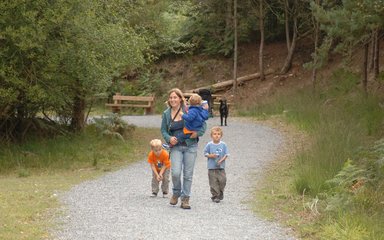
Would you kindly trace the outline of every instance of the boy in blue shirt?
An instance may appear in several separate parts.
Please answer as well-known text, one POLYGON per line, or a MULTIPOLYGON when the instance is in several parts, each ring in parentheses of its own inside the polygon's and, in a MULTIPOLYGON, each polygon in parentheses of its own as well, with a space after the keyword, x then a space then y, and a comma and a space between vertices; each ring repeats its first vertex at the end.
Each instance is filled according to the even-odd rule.
POLYGON ((207 162, 208 173, 210 189, 212 195, 211 198, 213 202, 219 203, 224 197, 224 189, 226 185, 225 161, 229 155, 228 149, 226 144, 221 139, 223 135, 223 132, 221 128, 216 126, 211 129, 211 135, 212 141, 208 142, 204 150, 204 156, 206 156, 208 161, 207 162))

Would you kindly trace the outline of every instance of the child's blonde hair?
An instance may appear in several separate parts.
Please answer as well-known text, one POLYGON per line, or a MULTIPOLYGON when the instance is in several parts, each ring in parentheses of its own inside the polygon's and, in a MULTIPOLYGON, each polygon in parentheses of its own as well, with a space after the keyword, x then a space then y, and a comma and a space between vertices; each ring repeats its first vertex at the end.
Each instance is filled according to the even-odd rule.
POLYGON ((162 147, 162 141, 159 139, 154 139, 150 141, 151 150, 152 149, 157 149, 162 147))
POLYGON ((190 105, 194 106, 201 105, 202 101, 202 99, 200 95, 196 94, 192 94, 189 98, 188 102, 189 102, 190 105))
POLYGON ((211 128, 211 133, 210 131, 212 137, 213 132, 217 132, 220 133, 221 136, 223 136, 223 132, 221 127, 217 126, 215 126, 211 128))

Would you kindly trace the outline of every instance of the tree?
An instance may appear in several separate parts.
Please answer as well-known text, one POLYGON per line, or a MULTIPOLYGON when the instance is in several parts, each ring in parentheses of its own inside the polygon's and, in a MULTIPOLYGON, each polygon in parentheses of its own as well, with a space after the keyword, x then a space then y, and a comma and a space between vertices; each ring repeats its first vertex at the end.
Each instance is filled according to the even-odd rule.
POLYGON ((342 1, 335 4, 334 2, 325 0, 321 6, 312 3, 315 18, 321 23, 321 27, 327 35, 328 40, 325 41, 322 46, 324 48, 329 48, 329 42, 333 42, 335 46, 335 51, 343 53, 349 60, 357 48, 363 47, 364 51, 364 56, 362 62, 362 86, 364 91, 367 92, 367 77, 368 65, 366 61, 367 53, 372 31, 376 29, 383 29, 384 21, 382 17, 384 14, 384 2, 376 0, 359 0, 355 1, 342 1))
POLYGON ((284 74, 288 72, 292 66, 292 62, 296 46, 298 35, 298 18, 297 14, 298 10, 298 1, 296 0, 293 1, 293 13, 290 14, 289 6, 289 2, 290 1, 286 0, 284 5, 285 9, 285 19, 286 33, 288 53, 286 59, 282 68, 280 71, 280 74, 284 74), (292 15, 293 25, 292 30, 293 34, 292 37, 292 41, 290 40, 289 21, 289 16, 292 15))
POLYGON ((28 1, 14 0, 0 3, 0 10, 2 14, 2 19, 0 23, 0 53, 2 57, 0 67, 0 101, 1 118, 0 131, 4 139, 13 139, 22 137, 30 128, 40 126, 27 123, 31 119, 37 119, 38 113, 43 113, 46 117, 57 114, 64 122, 71 123, 72 130, 80 130, 84 123, 84 110, 87 98, 106 89, 114 76, 118 75, 127 68, 135 68, 144 64, 145 60, 144 54, 148 46, 145 39, 134 32, 127 24, 123 16, 111 14, 105 8, 115 5, 120 5, 125 2, 117 0, 100 3, 76 0, 66 1, 28 1))
POLYGON ((264 50, 264 44, 265 40, 264 33, 264 19, 265 15, 264 4, 264 0, 259 0, 259 19, 260 37, 259 58, 259 64, 260 80, 265 80, 264 67, 264 62, 263 58, 264 50))

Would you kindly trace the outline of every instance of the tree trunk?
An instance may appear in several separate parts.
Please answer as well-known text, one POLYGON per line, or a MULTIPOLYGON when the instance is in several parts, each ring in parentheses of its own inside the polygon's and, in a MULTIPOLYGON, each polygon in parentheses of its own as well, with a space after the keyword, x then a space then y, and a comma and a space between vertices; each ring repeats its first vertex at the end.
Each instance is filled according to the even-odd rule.
POLYGON ((259 18, 260 35, 260 39, 259 58, 259 65, 260 79, 261 81, 265 80, 264 67, 263 57, 264 47, 264 10, 263 1, 265 0, 259 0, 259 12, 260 20, 259 18))
POLYGON ((234 58, 233 77, 234 81, 233 86, 233 93, 236 100, 237 86, 237 64, 238 50, 237 27, 237 0, 234 0, 234 58))
MULTIPOLYGON (((285 74, 291 69, 293 57, 295 50, 297 39, 298 32, 297 27, 297 18, 296 13, 293 18, 293 22, 294 26, 293 27, 293 31, 292 42, 288 50, 288 53, 286 59, 282 68, 280 72, 280 74, 285 74)), ((297 1, 295 1, 294 4, 294 8, 297 8, 297 1)))
POLYGON ((289 21, 289 4, 288 0, 284 0, 284 6, 285 22, 285 27, 286 39, 287 47, 287 51, 289 51, 291 43, 290 42, 290 38, 289 21))
POLYGON ((374 44, 375 48, 374 47, 373 69, 374 79, 376 80, 379 74, 379 62, 380 44, 379 33, 379 29, 376 29, 375 32, 374 44))
POLYGON ((368 72, 368 59, 369 43, 365 43, 364 47, 364 51, 363 68, 363 77, 362 84, 364 93, 367 94, 367 90, 368 72))
POLYGON ((71 129, 76 132, 80 131, 84 128, 85 124, 85 113, 86 103, 84 94, 81 93, 81 90, 77 89, 78 90, 75 90, 77 94, 74 98, 72 110, 71 129))
POLYGON ((371 34, 371 50, 370 52, 371 54, 369 58, 368 68, 370 72, 373 70, 374 66, 375 47, 375 30, 373 30, 371 34))
MULTIPOLYGON (((190 93, 197 92, 202 89, 211 89, 211 92, 214 93, 220 91, 225 90, 233 86, 234 82, 234 80, 225 80, 227 81, 220 82, 212 85, 200 87, 195 89, 190 90, 186 90, 183 92, 188 93, 190 93)), ((237 78, 236 84, 239 85, 246 81, 249 81, 258 78, 260 78, 260 73, 255 73, 253 74, 247 75, 240 77, 237 78)), ((271 70, 267 70, 265 74, 266 76, 274 72, 271 70)))
POLYGON ((224 37, 228 38, 232 33, 233 29, 232 24, 233 26, 233 19, 232 4, 232 0, 227 0, 225 1, 226 7, 226 17, 225 21, 226 23, 225 32, 226 36, 224 37))
MULTIPOLYGON (((315 91, 317 82, 317 71, 318 65, 317 67, 318 59, 318 54, 319 36, 319 22, 314 18, 313 17, 314 27, 314 35, 315 33, 314 40, 314 55, 312 73, 311 79, 312 81, 312 85, 313 91, 315 91)), ((319 4, 319 0, 315 3, 318 4, 319 4)))

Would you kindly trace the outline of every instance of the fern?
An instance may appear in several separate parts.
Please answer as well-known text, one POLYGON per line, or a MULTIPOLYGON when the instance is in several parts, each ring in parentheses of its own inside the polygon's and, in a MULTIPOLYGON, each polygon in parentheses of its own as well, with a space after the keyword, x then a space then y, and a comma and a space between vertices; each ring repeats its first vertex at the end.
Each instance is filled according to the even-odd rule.
POLYGON ((118 114, 111 114, 106 117, 96 118, 94 119, 94 123, 97 130, 102 136, 106 136, 106 137, 119 139, 123 141, 125 140, 123 139, 128 139, 131 135, 132 131, 136 128, 132 125, 130 125, 123 120, 122 120, 118 114))

